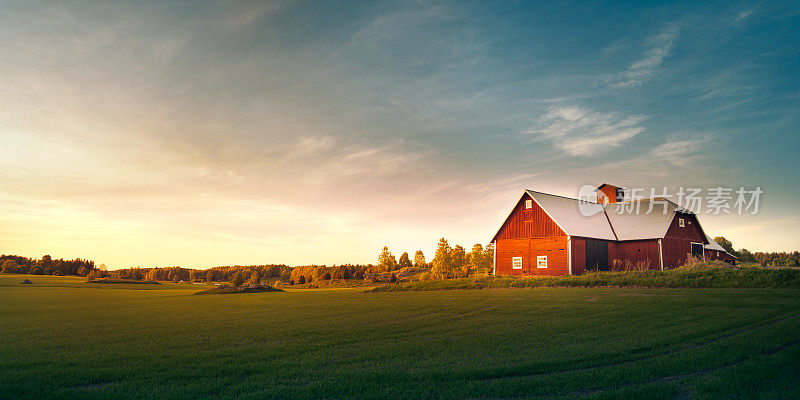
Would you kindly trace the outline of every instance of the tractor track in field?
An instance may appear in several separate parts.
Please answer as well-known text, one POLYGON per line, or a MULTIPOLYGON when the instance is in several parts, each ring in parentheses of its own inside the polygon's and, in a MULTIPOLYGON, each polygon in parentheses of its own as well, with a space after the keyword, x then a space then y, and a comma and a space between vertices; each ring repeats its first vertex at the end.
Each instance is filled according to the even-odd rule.
MULTIPOLYGON (((594 395, 613 390, 619 390, 627 388, 644 386, 661 383, 666 383, 680 381, 687 379, 699 377, 713 373, 724 369, 742 364, 753 358, 749 357, 718 365, 711 368, 680 374, 666 376, 635 382, 608 387, 601 389, 575 391, 565 394, 558 395, 557 397, 572 397, 577 396, 584 397, 594 395)), ((771 349, 761 352, 757 356, 761 357, 775 354, 789 347, 800 344, 800 339, 796 339, 771 349)), ((692 398, 690 389, 684 386, 684 395, 676 398, 692 398)))
MULTIPOLYGON (((524 373, 526 372, 498 374, 493 376, 489 374, 479 377, 471 378, 470 380, 496 380, 512 378, 548 376, 561 374, 565 373, 589 371, 601 369, 667 356, 684 351, 696 349, 727 339, 798 318, 800 313, 793 313, 768 321, 751 325, 746 328, 738 330, 708 339, 660 352, 618 361, 596 365, 552 371, 533 373, 524 373)), ((774 350, 772 354, 797 343, 800 343, 800 339, 787 343, 774 350)), ((723 365, 718 368, 725 368, 727 365, 723 365)), ((700 370, 697 374, 703 374, 700 370)), ((705 373, 714 372, 711 370, 705 373)))

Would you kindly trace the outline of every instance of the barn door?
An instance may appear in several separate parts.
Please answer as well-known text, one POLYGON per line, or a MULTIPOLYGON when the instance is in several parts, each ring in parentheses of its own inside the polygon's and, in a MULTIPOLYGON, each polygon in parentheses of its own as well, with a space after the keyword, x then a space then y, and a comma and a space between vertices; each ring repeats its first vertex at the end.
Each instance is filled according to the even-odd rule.
POLYGON ((702 243, 691 243, 691 252, 692 256, 701 260, 703 260, 704 246, 702 243))
POLYGON ((586 239, 586 269, 596 271, 609 271, 608 258, 608 243, 601 240, 586 239))

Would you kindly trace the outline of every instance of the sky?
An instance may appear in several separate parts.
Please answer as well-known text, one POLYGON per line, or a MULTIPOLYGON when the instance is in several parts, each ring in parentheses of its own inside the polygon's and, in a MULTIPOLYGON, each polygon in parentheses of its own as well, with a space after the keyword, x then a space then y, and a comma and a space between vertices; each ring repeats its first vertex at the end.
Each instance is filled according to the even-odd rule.
POLYGON ((775 251, 800 249, 798 150, 800 143, 800 2, 326 2, 0 1, 0 253, 92 259, 111 268, 176 265, 197 268, 221 265, 374 263, 384 244, 397 255, 421 249, 430 257, 440 236, 466 247, 489 241, 525 188, 574 197, 582 185, 607 182, 626 187, 762 188, 757 215, 701 215, 707 233, 726 236, 738 248, 775 251))

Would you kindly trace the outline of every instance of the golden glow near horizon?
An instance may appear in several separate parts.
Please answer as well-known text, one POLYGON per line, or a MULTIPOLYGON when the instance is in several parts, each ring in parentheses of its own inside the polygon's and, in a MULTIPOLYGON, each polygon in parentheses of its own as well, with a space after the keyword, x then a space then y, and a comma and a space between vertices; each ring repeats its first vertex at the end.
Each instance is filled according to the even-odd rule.
MULTIPOLYGON (((581 185, 608 181, 630 186, 762 186, 765 192, 759 215, 701 217, 706 230, 752 250, 787 250, 797 248, 800 216, 793 206, 798 189, 796 176, 771 174, 760 164, 742 168, 737 153, 739 144, 705 126, 693 132, 659 121, 659 113, 674 121, 690 119, 665 108, 636 108, 651 101, 624 100, 635 94, 608 95, 613 90, 659 90, 655 68, 637 72, 637 82, 627 81, 600 89, 604 102, 594 103, 588 96, 576 107, 567 91, 611 84, 567 80, 558 69, 534 72, 536 78, 515 75, 527 69, 483 52, 498 40, 463 34, 477 19, 448 33, 429 29, 460 14, 443 7, 411 6, 414 10, 387 10, 355 20, 319 22, 298 34, 293 5, 236 4, 195 6, 191 18, 173 9, 113 3, 95 6, 11 3, 0 10, 3 56, 0 62, 0 252, 31 257, 88 258, 112 267, 181 265, 187 267, 275 263, 299 264, 374 263, 384 244, 397 254, 422 249, 429 259, 440 236, 466 247, 489 240, 525 187, 574 197, 581 185)), ((651 49, 631 48, 628 59, 615 67, 619 78, 640 58, 661 65, 673 59, 647 57, 655 50, 667 53, 680 44, 681 28, 646 32, 651 49)), ((530 57, 558 59, 558 54, 536 54, 530 57)), ((525 45, 517 51, 546 51, 525 45)))

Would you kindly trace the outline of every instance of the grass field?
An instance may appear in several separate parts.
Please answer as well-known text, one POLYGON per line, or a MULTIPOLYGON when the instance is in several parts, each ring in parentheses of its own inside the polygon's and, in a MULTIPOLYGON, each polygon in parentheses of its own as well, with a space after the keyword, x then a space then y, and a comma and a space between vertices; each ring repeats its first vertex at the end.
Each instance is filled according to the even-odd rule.
POLYGON ((77 278, 0 274, 0 398, 155 398, 489 398, 800 398, 800 289, 658 289, 556 288, 366 293, 361 289, 311 289, 223 296, 191 296, 208 286, 165 283, 160 285, 88 284, 77 278), (27 276, 34 285, 19 285, 27 276))

